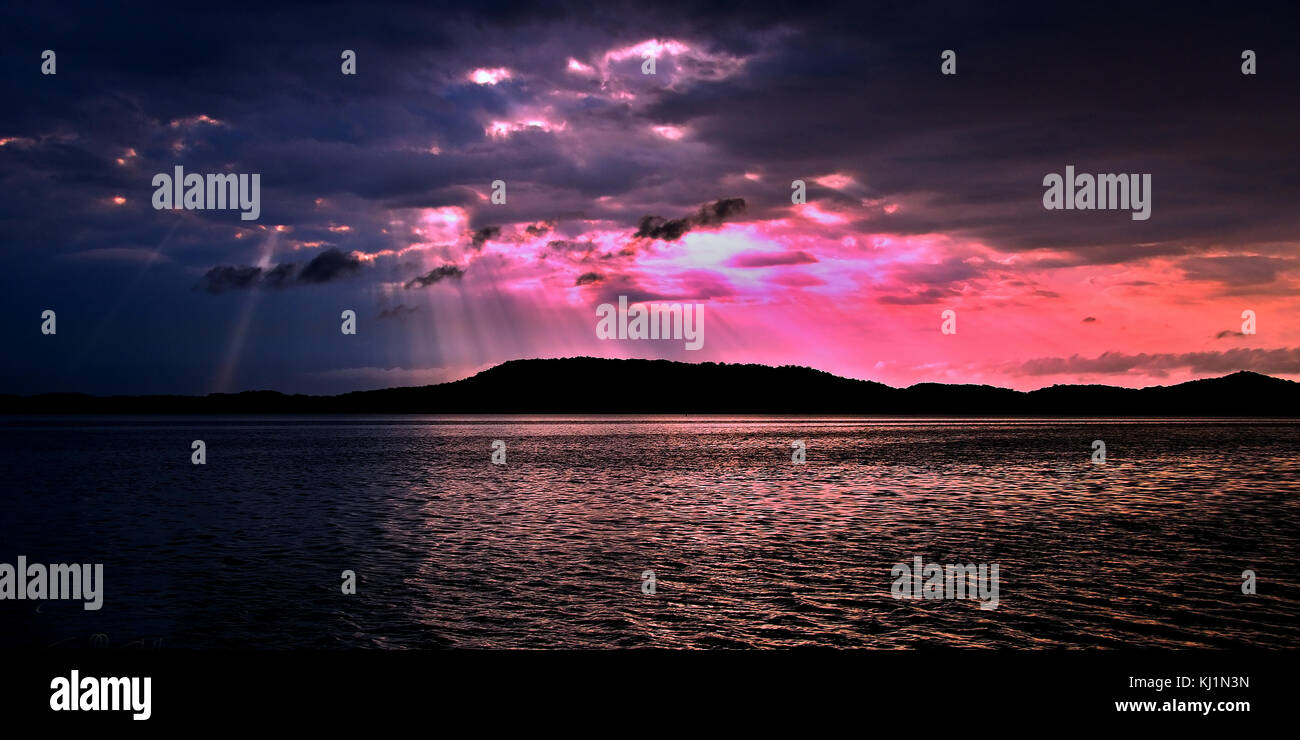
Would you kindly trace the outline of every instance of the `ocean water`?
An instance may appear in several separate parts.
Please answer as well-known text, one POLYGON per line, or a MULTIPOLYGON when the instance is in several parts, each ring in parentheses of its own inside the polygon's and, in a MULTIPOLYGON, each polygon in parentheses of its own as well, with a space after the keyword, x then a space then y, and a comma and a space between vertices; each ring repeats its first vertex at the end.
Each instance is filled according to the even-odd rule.
POLYGON ((0 418, 0 563, 104 563, 103 609, 86 612, 78 601, 0 601, 0 647, 247 648, 782 648, 802 646, 1056 648, 1300 646, 1300 424, 1289 420, 986 420, 837 418, 579 417, 9 418, 0 418), (999 604, 992 610, 968 600, 905 600, 892 597, 890 568, 918 556, 926 562, 999 564, 999 604), (207 465, 191 465, 191 440, 206 441, 207 465), (493 440, 506 442, 506 465, 491 464, 493 440), (357 574, 357 594, 340 593, 345 569, 357 574), (1242 572, 1255 571, 1257 594, 1242 594, 1242 572), (1106 464, 1090 462, 1095 439, 1106 442, 1106 464), (806 445, 805 464, 790 461, 795 440, 806 445), (655 594, 642 593, 643 572, 654 572, 655 594))

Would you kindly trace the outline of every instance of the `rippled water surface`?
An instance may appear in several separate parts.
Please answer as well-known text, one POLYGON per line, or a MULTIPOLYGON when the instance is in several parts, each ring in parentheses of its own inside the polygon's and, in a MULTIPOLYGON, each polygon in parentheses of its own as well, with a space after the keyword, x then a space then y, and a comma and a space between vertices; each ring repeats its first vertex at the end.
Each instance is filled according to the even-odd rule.
POLYGON ((1300 646, 1296 616, 1300 602, 1300 426, 1293 422, 1089 420, 1002 421, 673 417, 443 417, 137 418, 0 418, 0 561, 105 563, 104 608, 90 613, 77 602, 0 601, 0 646, 145 645, 210 648, 663 647, 923 646, 1056 647, 1300 646), (890 568, 917 555, 936 563, 998 563, 999 608, 983 611, 973 602, 892 599, 890 568), (357 595, 339 593, 343 570, 359 574, 357 595), (193 439, 207 442, 207 465, 190 464, 193 439), (490 464, 492 440, 507 443, 507 465, 490 464), (1258 573, 1258 594, 1242 594, 1242 571, 1258 573), (1106 465, 1090 462, 1095 438, 1106 442, 1106 465), (794 440, 806 443, 807 463, 790 462, 794 440), (656 594, 641 593, 646 569, 656 574, 656 594))

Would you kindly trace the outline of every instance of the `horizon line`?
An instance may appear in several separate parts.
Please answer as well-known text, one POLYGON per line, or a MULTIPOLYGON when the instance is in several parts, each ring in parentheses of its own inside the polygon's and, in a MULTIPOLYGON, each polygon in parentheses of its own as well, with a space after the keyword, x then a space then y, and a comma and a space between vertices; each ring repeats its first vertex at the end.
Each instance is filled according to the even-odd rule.
POLYGON ((772 370, 793 369, 823 374, 842 380, 879 385, 892 390, 904 391, 923 386, 939 386, 953 388, 985 388, 1027 395, 1055 388, 1100 388, 1134 392, 1162 388, 1172 388, 1193 383, 1223 379, 1240 375, 1248 375, 1289 383, 1297 381, 1252 370, 1240 369, 1222 374, 1189 379, 1168 385, 1156 384, 1137 388, 1099 383, 1056 383, 1029 390, 1023 390, 982 383, 947 383, 939 381, 921 381, 905 386, 893 386, 881 381, 842 375, 810 366, 793 364, 771 365, 760 363, 705 361, 691 362, 658 358, 605 358, 586 355, 561 357, 516 358, 502 361, 462 377, 437 383, 418 385, 401 385, 343 391, 335 394, 317 394, 290 392, 268 388, 254 388, 235 391, 213 391, 206 393, 122 393, 101 395, 76 390, 52 391, 24 395, 13 393, 0 392, 0 397, 31 399, 53 396, 84 396, 97 399, 168 397, 195 399, 250 394, 275 394, 285 396, 323 399, 338 398, 352 394, 441 387, 471 379, 505 366, 518 363, 541 362, 591 361, 611 363, 630 362, 663 362, 677 365, 763 368, 772 370))

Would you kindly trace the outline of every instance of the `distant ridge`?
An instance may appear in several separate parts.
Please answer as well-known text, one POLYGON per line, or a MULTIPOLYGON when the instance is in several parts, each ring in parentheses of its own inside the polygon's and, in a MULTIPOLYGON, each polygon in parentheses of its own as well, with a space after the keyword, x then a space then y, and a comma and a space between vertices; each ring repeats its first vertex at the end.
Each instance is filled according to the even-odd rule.
POLYGON ((287 395, 272 390, 200 396, 94 396, 64 392, 31 396, 0 395, 0 414, 191 414, 408 413, 412 414, 527 413, 843 414, 1019 416, 1040 415, 1101 416, 1300 416, 1300 383, 1244 371, 1221 377, 1139 389, 1094 385, 1060 385, 1024 392, 983 385, 918 384, 901 390, 877 382, 849 379, 804 367, 714 363, 686 363, 663 360, 622 360, 583 357, 509 361, 462 380, 436 385, 353 392, 334 396, 287 395))

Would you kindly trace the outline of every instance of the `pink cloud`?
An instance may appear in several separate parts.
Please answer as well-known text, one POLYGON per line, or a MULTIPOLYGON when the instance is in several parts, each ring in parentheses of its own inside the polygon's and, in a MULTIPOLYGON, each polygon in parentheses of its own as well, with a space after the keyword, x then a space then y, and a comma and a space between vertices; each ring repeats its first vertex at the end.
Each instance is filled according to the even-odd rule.
POLYGON ((737 267, 765 267, 814 263, 819 261, 805 250, 794 250, 776 253, 762 252, 752 252, 737 255, 730 260, 729 265, 737 267))

